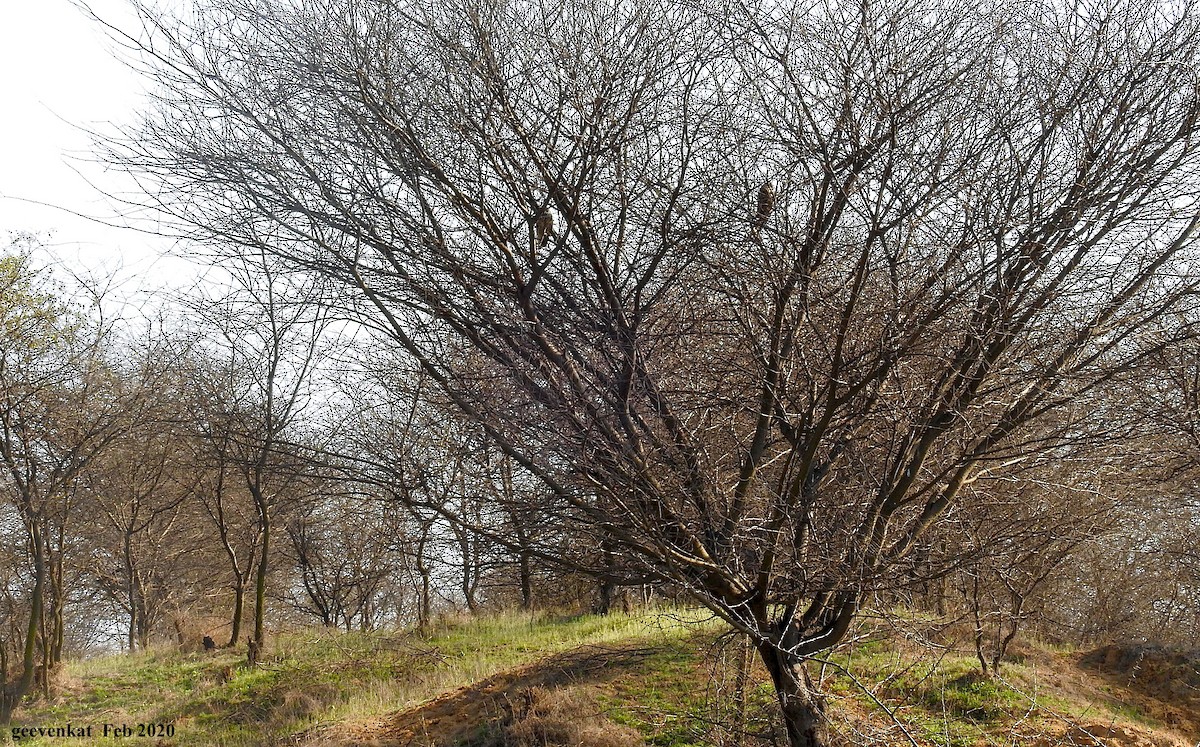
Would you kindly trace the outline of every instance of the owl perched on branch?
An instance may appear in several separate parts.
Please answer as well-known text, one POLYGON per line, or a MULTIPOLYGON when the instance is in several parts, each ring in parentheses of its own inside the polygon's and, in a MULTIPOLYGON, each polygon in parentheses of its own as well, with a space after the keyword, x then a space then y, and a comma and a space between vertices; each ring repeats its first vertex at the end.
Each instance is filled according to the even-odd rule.
POLYGON ((552 215, 548 210, 544 210, 536 217, 534 226, 536 243, 539 247, 543 245, 549 237, 553 236, 553 232, 554 224, 552 215))
POLYGON ((751 225, 753 236, 757 238, 761 230, 766 224, 775 206, 775 193, 770 181, 763 183, 758 192, 756 213, 751 225))

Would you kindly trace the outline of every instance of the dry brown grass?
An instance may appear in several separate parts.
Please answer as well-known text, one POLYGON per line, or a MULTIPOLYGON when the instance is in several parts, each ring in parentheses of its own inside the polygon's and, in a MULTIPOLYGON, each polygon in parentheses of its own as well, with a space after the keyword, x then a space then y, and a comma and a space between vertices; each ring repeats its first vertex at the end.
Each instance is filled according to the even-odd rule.
POLYGON ((640 733, 633 728, 615 723, 605 717, 594 697, 586 688, 572 687, 548 690, 540 687, 533 687, 521 693, 521 702, 509 723, 502 729, 500 743, 506 747, 638 747, 644 743, 640 733))
POLYGON ((654 649, 637 643, 623 646, 583 646, 496 674, 469 685, 445 693, 414 708, 405 709, 382 718, 373 718, 317 730, 301 736, 298 742, 313 747, 317 745, 450 745, 467 744, 497 746, 515 744, 527 747, 567 744, 589 747, 629 747, 642 741, 628 742, 632 731, 603 720, 597 707, 587 714, 576 713, 569 717, 585 730, 572 735, 592 741, 558 742, 560 722, 568 721, 565 702, 548 695, 581 683, 598 683, 638 664, 654 653, 654 649), (514 725, 518 727, 512 739, 532 739, 536 741, 510 742, 506 730, 514 725))

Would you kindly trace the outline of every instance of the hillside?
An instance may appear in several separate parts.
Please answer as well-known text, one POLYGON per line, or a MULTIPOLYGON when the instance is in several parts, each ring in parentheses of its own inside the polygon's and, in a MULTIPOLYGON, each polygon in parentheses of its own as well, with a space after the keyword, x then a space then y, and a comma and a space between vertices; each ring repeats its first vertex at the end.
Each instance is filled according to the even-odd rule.
MULTIPOLYGON (((424 634, 306 631, 277 636, 262 667, 248 671, 235 653, 159 652, 97 659, 69 664, 50 700, 32 703, 18 712, 13 729, 92 728, 92 737, 30 737, 17 740, 30 747, 97 743, 170 746, 205 745, 477 745, 622 747, 779 744, 771 718, 772 696, 761 670, 738 676, 745 648, 722 633, 722 627, 689 610, 600 617, 501 616, 445 624, 424 634), (103 738, 104 724, 129 726, 134 735, 103 738), (155 737, 138 737, 138 724, 160 724, 155 737), (739 723, 749 737, 736 740, 739 723)), ((1123 747, 1190 747, 1200 739, 1200 671, 1197 658, 1156 649, 1106 648, 1078 653, 1027 643, 1017 648, 1000 681, 980 678, 968 653, 936 648, 866 630, 813 675, 823 677, 837 731, 851 743, 889 745, 1119 745, 1123 747)))

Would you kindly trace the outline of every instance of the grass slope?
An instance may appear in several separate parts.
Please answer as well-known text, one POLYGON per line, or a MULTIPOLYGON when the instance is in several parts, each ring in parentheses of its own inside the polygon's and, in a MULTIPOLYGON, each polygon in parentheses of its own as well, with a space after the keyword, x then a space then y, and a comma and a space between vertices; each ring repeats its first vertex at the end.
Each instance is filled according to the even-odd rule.
MULTIPOLYGON (((743 644, 699 613, 688 611, 649 612, 565 618, 511 614, 446 624, 420 635, 411 632, 362 634, 312 630, 277 636, 258 669, 246 669, 236 654, 159 652, 115 656, 68 664, 50 701, 33 702, 18 712, 13 728, 93 727, 91 738, 27 737, 16 741, 30 747, 82 744, 246 747, 250 745, 470 745, 474 747, 686 747, 690 745, 752 746, 782 743, 771 687, 743 644), (102 737, 104 724, 132 727, 133 737, 102 737), (136 736, 139 723, 169 726, 152 737, 136 736)), ((1105 651, 1088 655, 1029 645, 1019 650, 998 680, 978 677, 974 658, 950 648, 922 646, 882 632, 865 631, 812 672, 829 695, 829 712, 837 732, 850 744, 966 747, 980 745, 1118 745, 1122 747, 1191 747, 1200 737, 1200 699, 1191 700, 1189 659, 1162 669, 1153 688, 1127 655, 1105 651)))

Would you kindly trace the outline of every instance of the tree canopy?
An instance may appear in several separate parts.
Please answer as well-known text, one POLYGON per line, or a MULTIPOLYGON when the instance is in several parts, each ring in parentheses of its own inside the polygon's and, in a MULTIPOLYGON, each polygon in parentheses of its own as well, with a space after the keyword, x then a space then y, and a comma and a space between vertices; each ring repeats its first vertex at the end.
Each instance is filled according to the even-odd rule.
MULTIPOLYGON (((552 6, 521 2, 336 0, 316 4, 210 0, 185 19, 144 11, 145 38, 131 39, 159 87, 155 107, 127 141, 109 142, 109 157, 140 176, 158 213, 198 240, 235 254, 262 256, 335 289, 325 301, 390 356, 398 353, 532 490, 491 494, 486 505, 509 512, 528 504, 606 552, 573 557, 549 534, 523 548, 612 578, 670 581, 750 637, 772 675, 792 745, 824 744, 820 702, 802 664, 841 641, 866 598, 913 584, 936 528, 952 512, 986 504, 997 480, 1017 480, 1110 433, 1099 406, 1113 382, 1194 335, 1178 318, 1194 312, 1200 107, 1196 66, 1199 18, 1188 4, 1017 2, 993 5, 924 0, 750 4, 579 0, 552 6)), ((429 505, 459 526, 485 523, 450 504, 429 505)))

